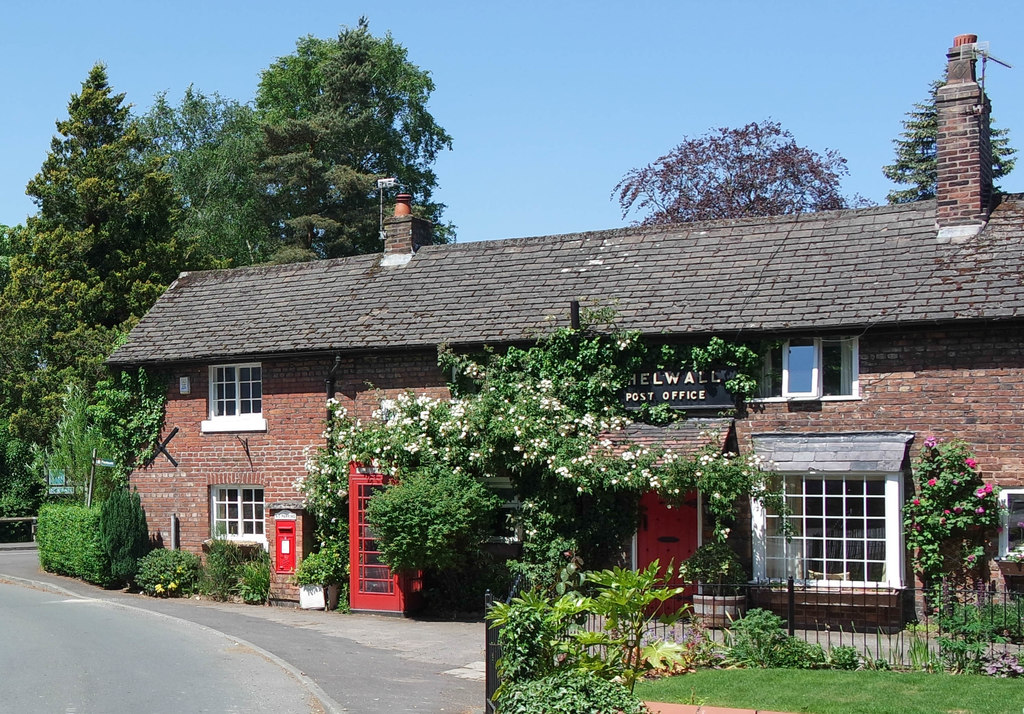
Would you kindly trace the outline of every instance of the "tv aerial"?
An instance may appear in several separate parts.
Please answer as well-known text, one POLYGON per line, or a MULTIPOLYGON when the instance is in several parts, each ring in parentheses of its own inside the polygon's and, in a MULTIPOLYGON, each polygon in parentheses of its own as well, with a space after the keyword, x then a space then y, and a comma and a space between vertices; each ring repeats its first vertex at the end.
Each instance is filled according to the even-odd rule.
POLYGON ((1009 69, 1012 69, 1012 65, 992 55, 989 50, 990 44, 988 41, 966 44, 961 46, 961 59, 966 59, 977 60, 980 56, 981 60, 981 66, 980 85, 983 92, 985 87, 985 78, 987 61, 991 60, 996 63, 1009 69))
POLYGON ((376 180, 376 184, 379 196, 380 207, 379 220, 379 237, 381 241, 385 240, 386 236, 383 226, 383 189, 394 187, 397 183, 397 178, 390 177, 388 178, 381 178, 376 180))

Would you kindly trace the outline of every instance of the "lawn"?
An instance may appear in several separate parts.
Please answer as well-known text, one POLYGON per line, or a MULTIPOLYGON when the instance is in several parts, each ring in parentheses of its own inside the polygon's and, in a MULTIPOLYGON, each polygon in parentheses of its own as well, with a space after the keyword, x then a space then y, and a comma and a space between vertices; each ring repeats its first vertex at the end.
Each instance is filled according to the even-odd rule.
POLYGON ((636 692, 642 700, 770 710, 795 713, 840 714, 1020 714, 1024 708, 1024 683, 1017 679, 1001 679, 976 675, 958 675, 872 671, 856 671, 769 669, 708 670, 678 676, 637 683, 636 692))

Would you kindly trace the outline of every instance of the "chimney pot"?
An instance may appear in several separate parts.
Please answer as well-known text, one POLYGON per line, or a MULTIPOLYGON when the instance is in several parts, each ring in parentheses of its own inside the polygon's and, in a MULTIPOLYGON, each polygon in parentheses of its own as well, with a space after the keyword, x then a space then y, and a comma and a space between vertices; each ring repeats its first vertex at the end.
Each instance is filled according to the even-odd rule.
POLYGON ((962 34, 955 37, 953 41, 953 47, 958 47, 969 44, 976 44, 978 37, 974 34, 962 34))
POLYGON ((412 198, 411 194, 405 193, 401 193, 396 196, 396 201, 394 215, 396 217, 410 215, 411 213, 411 202, 412 198))

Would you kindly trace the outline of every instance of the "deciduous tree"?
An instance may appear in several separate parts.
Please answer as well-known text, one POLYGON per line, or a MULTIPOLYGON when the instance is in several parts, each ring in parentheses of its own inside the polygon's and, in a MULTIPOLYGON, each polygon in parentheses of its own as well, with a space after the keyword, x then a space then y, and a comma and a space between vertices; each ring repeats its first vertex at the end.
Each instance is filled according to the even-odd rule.
POLYGON ((751 122, 742 128, 718 128, 696 138, 687 138, 668 153, 646 166, 630 170, 613 190, 625 217, 636 211, 639 215, 638 222, 643 225, 765 216, 845 208, 849 203, 840 192, 840 178, 848 173, 846 160, 833 150, 827 150, 822 154, 798 145, 792 135, 776 121, 751 122))
POLYGON ((168 103, 165 92, 158 95, 149 111, 140 118, 142 128, 156 156, 166 159, 166 169, 171 175, 176 193, 181 201, 180 219, 176 227, 178 242, 195 247, 199 258, 218 265, 235 266, 256 264, 265 261, 274 247, 266 221, 265 196, 256 175, 263 138, 261 126, 252 107, 216 95, 206 95, 190 86, 177 106, 168 103))

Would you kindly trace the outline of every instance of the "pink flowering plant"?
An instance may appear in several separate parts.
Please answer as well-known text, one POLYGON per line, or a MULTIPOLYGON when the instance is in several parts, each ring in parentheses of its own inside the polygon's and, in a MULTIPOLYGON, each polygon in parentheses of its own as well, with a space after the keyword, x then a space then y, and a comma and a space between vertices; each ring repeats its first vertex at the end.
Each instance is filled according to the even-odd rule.
POLYGON ((904 523, 907 543, 913 554, 913 566, 928 582, 959 573, 979 573, 985 552, 986 538, 995 533, 1000 524, 1000 508, 997 488, 983 482, 976 460, 968 444, 958 439, 946 441, 928 437, 915 464, 916 493, 905 507, 904 523))

